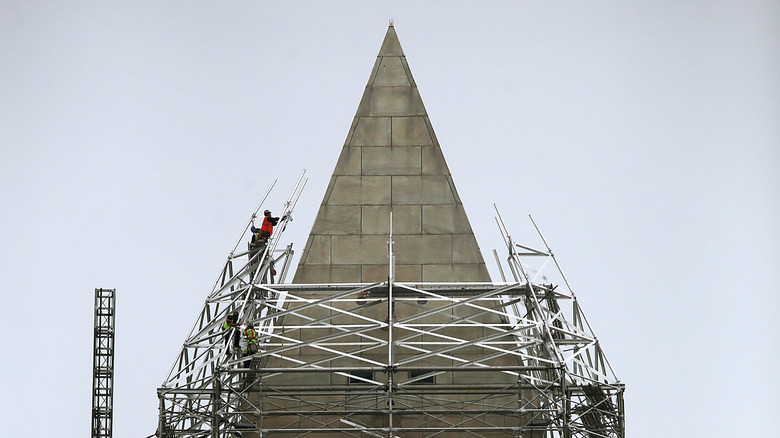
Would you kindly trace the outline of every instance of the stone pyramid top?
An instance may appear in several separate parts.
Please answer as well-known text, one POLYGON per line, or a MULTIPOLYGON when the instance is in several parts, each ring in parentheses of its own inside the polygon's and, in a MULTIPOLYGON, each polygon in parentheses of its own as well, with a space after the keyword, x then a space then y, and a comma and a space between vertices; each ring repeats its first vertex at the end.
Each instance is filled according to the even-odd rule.
POLYGON ((388 242, 391 212, 395 262, 395 280, 405 282, 482 282, 491 281, 471 227, 393 26, 388 29, 298 266, 293 283, 348 283, 385 281, 389 273, 388 242))

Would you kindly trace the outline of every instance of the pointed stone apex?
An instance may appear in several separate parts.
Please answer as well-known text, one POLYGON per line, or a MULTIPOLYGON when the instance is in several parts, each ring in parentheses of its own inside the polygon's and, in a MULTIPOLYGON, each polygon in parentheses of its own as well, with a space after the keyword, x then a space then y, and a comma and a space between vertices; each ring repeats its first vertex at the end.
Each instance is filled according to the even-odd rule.
POLYGON ((378 56, 394 57, 405 56, 402 49, 393 25, 391 24, 388 28, 387 32, 378 56))
POLYGON ((402 50, 394 28, 390 25, 335 168, 299 263, 293 283, 356 283, 385 281, 389 275, 387 236, 391 233, 389 217, 393 214, 392 234, 394 243, 395 280, 403 282, 489 282, 490 278, 470 224, 402 50))
POLYGON ((391 18, 389 21, 389 27, 394 27, 394 19, 391 18))

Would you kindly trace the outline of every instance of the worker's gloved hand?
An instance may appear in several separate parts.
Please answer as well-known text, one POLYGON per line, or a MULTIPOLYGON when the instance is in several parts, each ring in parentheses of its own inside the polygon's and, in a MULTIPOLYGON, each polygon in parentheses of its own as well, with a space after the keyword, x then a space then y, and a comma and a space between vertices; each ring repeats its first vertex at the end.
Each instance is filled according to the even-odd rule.
POLYGON ((287 220, 288 218, 290 222, 291 221, 293 220, 291 215, 289 214, 285 214, 282 218, 282 220, 287 220))

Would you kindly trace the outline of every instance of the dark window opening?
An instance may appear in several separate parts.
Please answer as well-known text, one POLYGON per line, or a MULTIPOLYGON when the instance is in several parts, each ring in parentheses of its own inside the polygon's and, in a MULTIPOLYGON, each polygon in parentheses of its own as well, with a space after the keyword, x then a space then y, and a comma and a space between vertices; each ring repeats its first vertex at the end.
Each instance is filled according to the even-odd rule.
POLYGON ((353 371, 348 373, 349 374, 348 381, 349 384, 367 384, 371 382, 365 381, 369 380, 373 381, 373 371, 353 371), (361 380, 365 378, 366 380, 361 380))
POLYGON ((415 371, 410 371, 410 377, 414 384, 435 384, 435 376, 431 372, 415 371), (432 374, 420 379, 419 377, 425 375, 427 374, 432 374))

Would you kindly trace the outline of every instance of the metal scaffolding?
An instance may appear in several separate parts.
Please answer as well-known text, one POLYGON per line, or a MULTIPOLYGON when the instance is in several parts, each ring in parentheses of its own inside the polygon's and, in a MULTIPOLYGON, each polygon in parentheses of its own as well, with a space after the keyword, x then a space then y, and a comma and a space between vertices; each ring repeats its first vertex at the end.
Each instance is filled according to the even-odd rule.
POLYGON ((227 313, 238 312, 241 321, 257 320, 272 311, 265 303, 274 298, 259 286, 283 282, 288 273, 293 252, 292 245, 278 251, 277 244, 286 226, 292 219, 292 211, 306 183, 305 170, 284 206, 281 218, 273 235, 267 242, 249 243, 246 250, 238 249, 277 181, 271 185, 250 218, 227 260, 163 385, 158 390, 159 406, 158 437, 229 437, 228 429, 240 424, 243 418, 243 408, 237 405, 233 392, 241 383, 240 373, 236 372, 244 363, 241 345, 232 345, 242 337, 238 328, 224 328, 227 313))
POLYGON ((94 333, 93 352, 92 420, 91 434, 92 438, 112 438, 113 411, 114 346, 115 332, 115 305, 116 293, 115 289, 95 289, 94 333))
MULTIPOLYGON (((496 219, 509 251, 506 260, 511 278, 495 283, 411 283, 394 281, 392 234, 388 241, 389 278, 385 281, 366 284, 284 284, 292 253, 291 245, 274 257, 276 244, 285 226, 284 219, 266 249, 231 254, 164 384, 159 389, 159 437, 374 437, 464 436, 546 438, 595 437, 624 438, 623 384, 617 378, 545 238, 543 251, 513 241, 499 213, 496 219), (256 325, 260 345, 256 354, 242 355, 232 344, 235 329, 222 330, 227 312, 238 310, 242 321, 256 325), (270 275, 275 266, 281 270, 277 277, 270 275)), ((283 212, 289 215, 302 188, 300 179, 283 212)))

